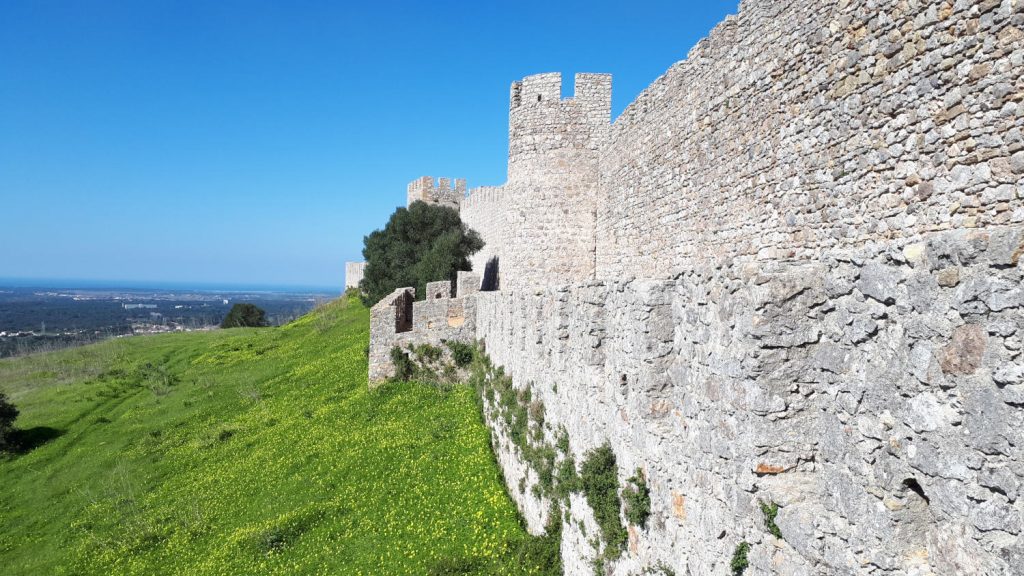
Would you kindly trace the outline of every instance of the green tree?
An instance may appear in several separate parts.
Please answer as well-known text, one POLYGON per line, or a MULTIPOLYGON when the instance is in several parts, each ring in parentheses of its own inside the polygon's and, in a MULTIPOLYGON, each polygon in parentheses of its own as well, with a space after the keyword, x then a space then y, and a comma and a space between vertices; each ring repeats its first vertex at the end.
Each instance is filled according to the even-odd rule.
POLYGON ((264 310, 250 303, 236 303, 221 323, 221 328, 252 327, 265 327, 269 325, 264 310))
POLYGON ((458 270, 471 270, 469 257, 482 248, 484 243, 478 234, 463 224, 456 209, 416 201, 408 208, 399 208, 394 212, 383 230, 377 230, 364 238, 363 256, 367 264, 360 286, 364 303, 371 306, 396 289, 408 286, 416 287, 418 299, 425 298, 425 283, 447 279, 454 282, 458 270))
POLYGON ((3 392, 0 392, 0 452, 7 451, 13 448, 12 443, 12 434, 14 431, 13 423, 19 413, 16 407, 11 403, 3 392))

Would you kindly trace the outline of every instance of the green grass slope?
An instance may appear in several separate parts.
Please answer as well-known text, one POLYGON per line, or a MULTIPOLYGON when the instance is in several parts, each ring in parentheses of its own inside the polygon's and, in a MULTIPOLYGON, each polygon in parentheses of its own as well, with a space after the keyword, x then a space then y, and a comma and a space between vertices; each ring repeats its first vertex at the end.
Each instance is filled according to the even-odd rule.
POLYGON ((418 384, 394 384, 369 392, 366 379, 367 309, 344 298, 285 327, 129 338, 47 355, 0 361, 0 384, 23 413, 16 424, 37 447, 0 463, 0 565, 4 574, 339 574, 536 573, 541 566, 529 566, 529 541, 503 488, 471 390, 464 386, 447 392, 418 384))

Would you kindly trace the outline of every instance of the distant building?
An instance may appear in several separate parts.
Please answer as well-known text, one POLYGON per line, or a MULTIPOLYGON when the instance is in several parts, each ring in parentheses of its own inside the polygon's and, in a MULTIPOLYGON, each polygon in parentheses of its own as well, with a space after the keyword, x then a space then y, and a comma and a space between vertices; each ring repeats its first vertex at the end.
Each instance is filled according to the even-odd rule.
POLYGON ((365 262, 346 262, 345 267, 345 289, 358 288, 359 284, 363 278, 366 264, 365 262))

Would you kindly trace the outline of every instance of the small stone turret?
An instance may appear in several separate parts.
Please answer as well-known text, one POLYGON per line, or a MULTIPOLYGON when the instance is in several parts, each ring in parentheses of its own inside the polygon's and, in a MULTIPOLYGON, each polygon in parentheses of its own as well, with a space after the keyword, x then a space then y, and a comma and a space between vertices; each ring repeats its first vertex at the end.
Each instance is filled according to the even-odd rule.
POLYGON ((422 201, 431 204, 435 204, 452 208, 458 210, 467 190, 465 179, 458 178, 454 179, 454 188, 452 184, 452 179, 441 177, 436 184, 433 176, 423 176, 409 183, 407 189, 407 207, 416 201, 422 201))

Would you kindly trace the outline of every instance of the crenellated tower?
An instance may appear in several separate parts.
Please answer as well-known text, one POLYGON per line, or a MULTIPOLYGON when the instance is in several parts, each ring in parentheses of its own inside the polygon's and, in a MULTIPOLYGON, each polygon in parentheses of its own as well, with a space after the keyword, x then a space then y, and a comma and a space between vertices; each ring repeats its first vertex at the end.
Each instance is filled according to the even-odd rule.
POLYGON ((594 271, 595 239, 595 215, 598 190, 599 151, 609 137, 611 104, 611 76, 607 74, 576 74, 574 96, 566 98, 561 97, 561 73, 550 73, 530 76, 512 84, 510 96, 508 178, 505 188, 506 225, 502 245, 520 247, 503 255, 501 266, 503 287, 517 288, 574 282, 592 277, 594 271))
POLYGON ((466 195, 466 179, 454 179, 454 187, 451 179, 442 177, 436 182, 433 176, 423 176, 409 183, 407 187, 407 207, 416 201, 421 201, 448 207, 458 210, 463 199, 466 195))

